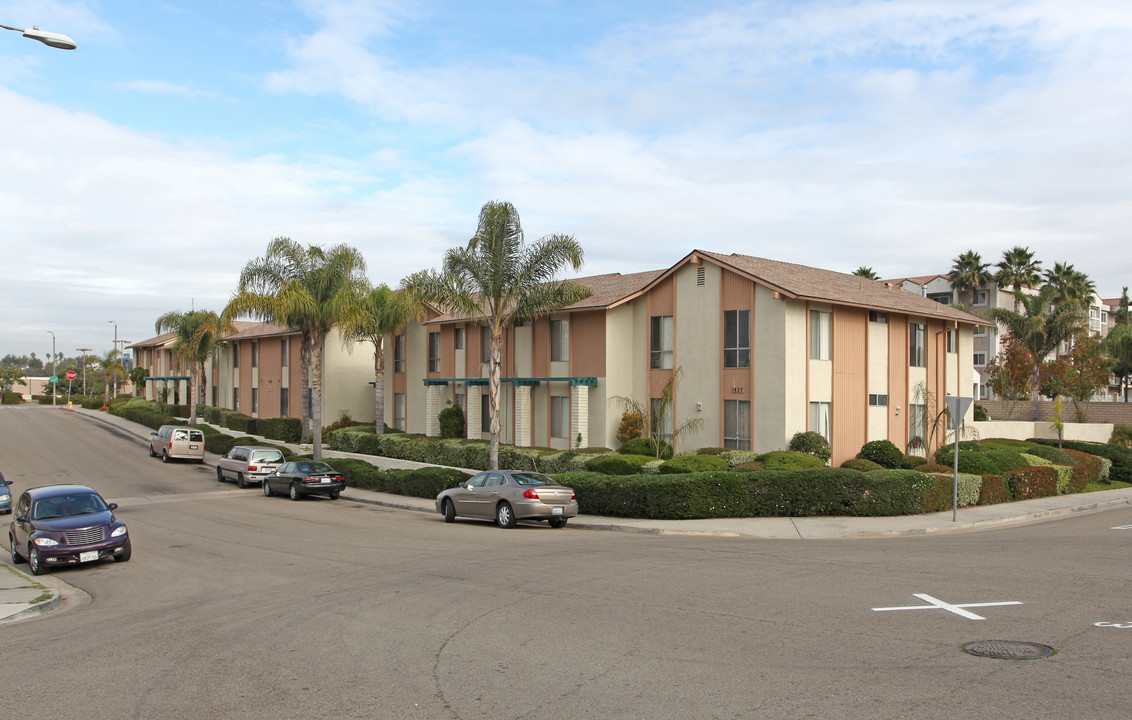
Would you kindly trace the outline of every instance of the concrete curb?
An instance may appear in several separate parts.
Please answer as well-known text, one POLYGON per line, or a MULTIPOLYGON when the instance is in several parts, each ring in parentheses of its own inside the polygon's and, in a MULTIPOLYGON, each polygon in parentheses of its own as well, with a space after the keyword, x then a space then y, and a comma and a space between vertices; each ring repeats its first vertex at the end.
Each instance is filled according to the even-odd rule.
POLYGON ((63 602, 63 594, 58 585, 61 581, 56 578, 46 575, 37 577, 30 576, 13 566, 5 560, 1 565, 16 576, 23 583, 19 588, 0 589, 0 625, 21 621, 52 612, 60 608, 63 602), (40 589, 51 594, 48 599, 38 602, 11 602, 5 601, 4 596, 12 590, 21 590, 23 589, 40 589), (8 610, 15 610, 15 612, 4 614, 8 610), (25 606, 17 610, 17 606, 25 606))

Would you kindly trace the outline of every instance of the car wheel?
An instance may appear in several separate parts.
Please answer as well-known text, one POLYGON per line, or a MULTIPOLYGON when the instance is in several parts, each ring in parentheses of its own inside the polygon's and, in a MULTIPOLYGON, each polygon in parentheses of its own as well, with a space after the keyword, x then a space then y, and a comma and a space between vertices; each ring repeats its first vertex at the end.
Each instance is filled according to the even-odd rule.
POLYGON ((132 547, 130 543, 127 543, 123 552, 114 556, 114 560, 117 562, 126 562, 130 560, 132 553, 132 547))
POLYGON ((224 482, 225 478, 222 471, 220 467, 216 467, 216 473, 218 482, 224 482))
POLYGON ((239 473, 237 476, 237 483, 238 487, 242 489, 247 487, 247 484, 243 474, 239 473))
POLYGON ((270 497, 274 494, 271 489, 267 478, 263 478, 262 487, 263 493, 265 497, 270 497))
POLYGON ((157 457, 157 454, 153 449, 151 444, 149 447, 149 456, 152 457, 157 457))
POLYGON ((24 562, 25 558, 16 551, 17 545, 12 535, 9 535, 9 541, 11 560, 13 564, 19 564, 24 562))
POLYGON ((328 493, 328 495, 331 500, 337 500, 340 496, 340 495, 339 491, 332 491, 328 493))
POLYGON ((28 557, 29 567, 31 574, 36 576, 44 574, 45 570, 43 567, 38 549, 31 545, 29 549, 28 557))
POLYGON ((289 496, 292 501, 296 501, 301 500, 302 496, 296 484, 291 484, 289 490, 289 496))
POLYGON ((170 458, 167 451, 163 449, 161 458, 163 463, 168 463, 170 462, 170 458))
POLYGON ((567 522, 567 518, 550 518, 548 522, 551 528, 558 529, 566 526, 567 522))
POLYGON ((503 502, 498 505, 496 512, 496 521, 499 527, 507 529, 514 527, 516 522, 514 511, 508 502, 503 502))
POLYGON ((446 499, 443 505, 443 512, 445 523, 452 523, 456 518, 456 514, 452 500, 446 499))

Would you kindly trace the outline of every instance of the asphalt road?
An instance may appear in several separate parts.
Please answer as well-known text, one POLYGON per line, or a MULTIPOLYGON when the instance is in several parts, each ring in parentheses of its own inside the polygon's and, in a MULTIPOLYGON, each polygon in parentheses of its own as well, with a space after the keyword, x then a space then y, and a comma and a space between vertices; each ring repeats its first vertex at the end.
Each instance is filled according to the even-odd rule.
POLYGON ((660 536, 523 526, 507 531, 472 521, 446 525, 435 515, 322 499, 295 502, 217 483, 211 465, 161 465, 141 444, 67 411, 42 408, 0 409, 0 466, 17 491, 32 484, 83 481, 122 505, 118 515, 131 528, 133 560, 59 571, 56 576, 89 595, 89 601, 42 617, 1 627, 0 704, 24 717, 239 718, 1075 718, 1126 720, 1132 713, 1129 661, 1132 647, 1132 528, 1132 510, 1124 509, 998 531, 879 540, 779 541, 660 536), (987 639, 1048 644, 1057 654, 1036 660, 992 660, 962 653, 963 644, 987 639), (932 606, 917 594, 965 607, 877 611, 879 607, 932 606))

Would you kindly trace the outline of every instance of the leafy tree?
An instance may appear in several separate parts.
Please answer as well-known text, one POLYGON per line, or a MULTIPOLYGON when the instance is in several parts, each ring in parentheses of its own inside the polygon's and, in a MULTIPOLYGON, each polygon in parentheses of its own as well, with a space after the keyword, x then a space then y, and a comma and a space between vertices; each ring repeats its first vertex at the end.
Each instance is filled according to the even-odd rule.
POLYGON ((149 372, 147 368, 141 367, 136 367, 129 371, 128 376, 135 389, 135 395, 141 395, 144 388, 146 378, 149 376, 149 372))
POLYGON ((96 360, 101 366, 104 372, 105 384, 105 401, 108 405, 111 398, 111 387, 112 385, 115 398, 117 394, 117 383, 126 379, 127 375, 124 365, 120 361, 120 351, 113 349, 101 355, 95 355, 96 360))
POLYGON ((1112 370, 1113 360, 1106 350, 1105 344, 1100 337, 1081 333, 1075 338, 1072 350, 1068 356, 1052 361, 1047 361, 1042 368, 1049 380, 1043 384, 1047 390, 1047 394, 1066 396, 1073 400, 1078 422, 1086 422, 1089 403, 1096 390, 1107 386, 1112 370))
POLYGON ((1107 349, 1113 361, 1113 372, 1118 379, 1122 388, 1124 401, 1128 402, 1129 379, 1132 375, 1132 325, 1126 324, 1117 324, 1104 341, 1107 349))
POLYGON ((448 405, 438 413, 438 419, 441 438, 464 438, 466 432, 465 415, 460 405, 454 404, 449 401, 448 405))
POLYGON ((234 330, 231 323, 223 319, 213 311, 199 310, 192 310, 188 312, 171 311, 160 316, 155 323, 155 333, 173 332, 176 336, 171 348, 175 355, 185 360, 189 370, 189 422, 194 425, 197 421, 196 409, 203 384, 200 379, 204 377, 204 365, 209 358, 218 348, 224 335, 234 330))
MULTIPOLYGON (((682 367, 677 367, 664 385, 658 398, 651 402, 648 408, 633 398, 625 396, 614 396, 610 398, 620 403, 625 414, 639 414, 644 420, 643 425, 644 437, 660 440, 664 430, 671 426, 671 446, 675 448, 679 439, 686 434, 697 432, 703 427, 704 422, 702 418, 692 418, 677 424, 673 415, 676 395, 682 375, 682 367)), ((661 443, 655 443, 659 457, 661 443)))
POLYGON ((960 297, 966 292, 970 299, 969 305, 973 305, 978 288, 988 286, 992 279, 989 269, 990 265, 983 262, 979 253, 969 250, 955 258, 950 273, 950 286, 959 293, 960 297))
POLYGON ((1130 316, 1129 308, 1130 300, 1129 302, 1128 286, 1123 287, 1122 295, 1119 306, 1114 314, 1114 321, 1116 325, 1128 325, 1132 324, 1132 316, 1130 316))
POLYGON ((411 319, 422 317, 424 306, 414 294, 407 292, 397 292, 382 284, 370 289, 367 284, 344 293, 341 313, 338 323, 343 342, 352 341, 368 341, 374 345, 375 401, 375 434, 383 434, 385 411, 385 368, 384 339, 386 335, 395 333, 411 319))
MULTIPOLYGON (((1034 254, 1026 247, 1017 246, 1003 252, 1003 258, 997 265, 998 270, 995 276, 995 280, 1000 287, 1010 286, 1017 294, 1023 287, 1036 288, 1040 282, 1042 278, 1040 261, 1034 259, 1034 254)), ((1020 309, 1016 299, 1014 308, 1016 312, 1020 309)))
POLYGON ((851 274, 875 281, 881 279, 871 267, 861 265, 851 274))
POLYGON ((25 372, 23 368, 0 368, 0 395, 11 392, 13 387, 16 382, 22 380, 25 376, 25 372))
POLYGON ((988 318, 1004 326, 1031 355, 1030 383, 1032 403, 1032 420, 1039 421, 1040 368, 1043 361, 1064 341, 1072 338, 1083 325, 1083 315, 1078 307, 1070 303, 1057 305, 1053 303, 1051 290, 1047 286, 1036 296, 1023 294, 1020 290, 1015 293, 1016 301, 1024 312, 1020 312, 999 308, 992 308, 987 311, 988 318))
POLYGON ((573 236, 556 234, 545 236, 533 245, 526 245, 518 211, 509 202, 488 202, 482 207, 476 232, 465 248, 452 248, 445 253, 442 273, 431 270, 420 271, 402 281, 402 286, 422 300, 468 318, 480 320, 490 331, 489 384, 490 438, 489 467, 497 470, 501 421, 499 405, 504 332, 515 321, 532 320, 570 305, 590 295, 590 290, 576 283, 555 279, 561 269, 568 266, 576 270, 582 266, 584 252, 573 236))
POLYGON ((301 337, 300 361, 304 399, 303 406, 301 443, 312 442, 314 459, 321 459, 322 367, 326 332, 339 318, 348 298, 358 295, 365 282, 365 262, 358 250, 343 244, 325 250, 318 246, 306 246, 285 237, 279 237, 270 242, 264 256, 248 262, 241 273, 238 289, 223 312, 223 319, 229 320, 246 315, 298 330, 301 337))

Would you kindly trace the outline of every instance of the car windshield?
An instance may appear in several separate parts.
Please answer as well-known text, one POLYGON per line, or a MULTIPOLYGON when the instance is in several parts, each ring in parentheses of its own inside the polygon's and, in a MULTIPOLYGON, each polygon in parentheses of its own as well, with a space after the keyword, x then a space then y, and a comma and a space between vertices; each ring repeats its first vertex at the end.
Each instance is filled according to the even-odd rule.
POLYGON ((74 493, 70 494, 41 499, 34 504, 32 513, 33 519, 41 520, 102 512, 108 510, 108 506, 102 498, 96 493, 74 493))
POLYGON ((544 475, 532 473, 513 473, 512 476, 518 484, 522 486, 554 484, 552 480, 544 475))
POLYGON ((252 454, 252 460, 256 462, 283 462, 284 458, 281 452, 272 450, 273 451, 257 451, 252 454))
POLYGON ((326 463, 318 462, 309 462, 305 463, 300 463, 298 466, 299 470, 303 472, 317 473, 334 472, 333 468, 326 463))

